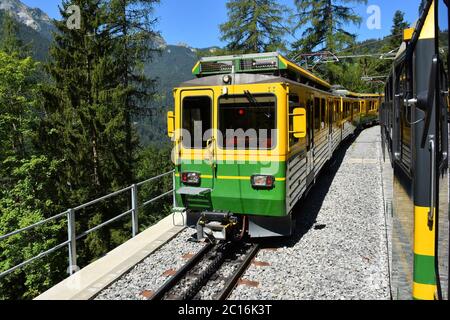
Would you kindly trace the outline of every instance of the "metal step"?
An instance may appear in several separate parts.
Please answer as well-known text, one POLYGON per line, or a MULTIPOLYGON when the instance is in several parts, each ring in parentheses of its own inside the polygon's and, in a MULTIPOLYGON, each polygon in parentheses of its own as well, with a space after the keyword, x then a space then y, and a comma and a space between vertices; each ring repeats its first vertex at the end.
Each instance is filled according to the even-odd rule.
POLYGON ((182 195, 198 196, 202 196, 208 194, 212 192, 212 189, 206 188, 185 187, 184 187, 181 187, 177 192, 177 194, 182 195))

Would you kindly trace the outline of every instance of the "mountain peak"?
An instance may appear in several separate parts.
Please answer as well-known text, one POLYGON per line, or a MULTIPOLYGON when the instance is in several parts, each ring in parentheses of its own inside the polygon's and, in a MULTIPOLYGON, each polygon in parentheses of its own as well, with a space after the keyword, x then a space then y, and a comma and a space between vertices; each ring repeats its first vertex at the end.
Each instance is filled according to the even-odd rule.
POLYGON ((0 10, 4 10, 10 14, 19 22, 29 27, 42 34, 47 38, 51 38, 51 31, 53 30, 53 26, 50 17, 45 13, 41 10, 37 8, 31 8, 27 6, 18 0, 0 0, 0 10))

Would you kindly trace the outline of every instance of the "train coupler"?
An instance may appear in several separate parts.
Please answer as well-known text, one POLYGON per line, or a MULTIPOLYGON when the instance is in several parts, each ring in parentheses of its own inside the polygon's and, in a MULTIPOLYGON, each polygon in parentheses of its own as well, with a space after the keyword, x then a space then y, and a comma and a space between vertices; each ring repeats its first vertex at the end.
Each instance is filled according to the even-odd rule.
POLYGON ((229 240, 235 233, 235 232, 239 227, 239 221, 237 217, 232 216, 232 214, 228 213, 204 212, 201 216, 197 224, 197 239, 199 240, 206 239, 224 241, 229 240))

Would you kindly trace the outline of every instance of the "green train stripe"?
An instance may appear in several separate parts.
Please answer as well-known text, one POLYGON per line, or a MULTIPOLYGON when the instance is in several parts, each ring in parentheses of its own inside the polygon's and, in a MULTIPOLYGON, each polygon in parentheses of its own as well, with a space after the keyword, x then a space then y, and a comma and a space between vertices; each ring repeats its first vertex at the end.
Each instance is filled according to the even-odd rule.
MULTIPOLYGON (((217 164, 216 176, 237 177, 250 177, 255 174, 268 174, 272 175, 276 178, 286 178, 286 162, 273 162, 269 164, 264 164, 259 162, 254 164, 250 163, 244 163, 234 162, 229 164, 227 163, 217 164)), ((204 162, 200 163, 188 160, 189 161, 182 160, 181 167, 181 171, 192 171, 201 173, 205 175, 212 175, 213 170, 210 164, 204 162)), ((179 166, 176 173, 179 173, 179 166)))
MULTIPOLYGON (((218 164, 214 175, 219 178, 212 179, 213 169, 210 164, 204 163, 192 163, 188 161, 183 163, 176 169, 186 172, 198 172, 206 178, 202 179, 199 187, 212 189, 212 193, 204 197, 184 196, 177 195, 177 203, 181 206, 187 207, 193 210, 214 210, 230 212, 237 214, 258 215, 276 217, 282 217, 286 216, 286 162, 280 162, 266 165, 259 163, 252 164, 252 163, 241 164, 237 163, 229 164, 218 164), (255 174, 270 174, 276 177, 275 188, 268 190, 262 190, 253 188, 251 184, 250 177, 255 174)), ((176 190, 181 189, 180 178, 176 178, 176 190)))
POLYGON ((432 285, 436 285, 435 268, 435 257, 431 256, 427 256, 415 254, 414 265, 414 282, 421 284, 432 285))

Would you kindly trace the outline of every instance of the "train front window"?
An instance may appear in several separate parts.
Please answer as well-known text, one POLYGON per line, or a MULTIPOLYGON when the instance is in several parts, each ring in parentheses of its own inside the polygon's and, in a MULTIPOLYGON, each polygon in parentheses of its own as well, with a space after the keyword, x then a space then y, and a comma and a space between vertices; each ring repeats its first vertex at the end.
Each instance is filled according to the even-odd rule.
POLYGON ((276 96, 269 94, 252 94, 248 92, 243 96, 224 96, 219 99, 219 128, 222 139, 219 137, 218 141, 221 148, 229 150, 253 150, 257 149, 264 150, 272 150, 276 145, 276 96))
POLYGON ((182 121, 183 121, 183 147, 190 149, 203 149, 207 147, 207 140, 211 137, 205 137, 206 133, 211 132, 212 126, 212 101, 210 97, 206 96, 195 96, 191 97, 187 97, 183 99, 182 121))

